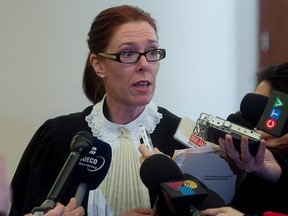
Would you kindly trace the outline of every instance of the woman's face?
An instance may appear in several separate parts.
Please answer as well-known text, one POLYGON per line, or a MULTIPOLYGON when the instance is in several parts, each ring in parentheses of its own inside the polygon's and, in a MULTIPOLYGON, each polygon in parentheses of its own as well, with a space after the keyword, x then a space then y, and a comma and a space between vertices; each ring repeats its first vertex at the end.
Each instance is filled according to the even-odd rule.
MULTIPOLYGON (((136 107, 143 106, 149 103, 153 97, 156 85, 156 77, 160 65, 160 61, 152 62, 148 62, 144 56, 141 56, 140 60, 136 63, 130 64, 126 64, 105 58, 102 58, 98 61, 97 68, 94 68, 98 76, 104 77, 105 85, 106 86, 107 100, 111 104, 132 107, 136 107)), ((130 22, 122 25, 117 29, 110 42, 107 49, 103 51, 110 54, 114 54, 125 51, 131 51, 144 52, 152 49, 159 48, 157 35, 154 29, 146 22, 130 22)))
POLYGON ((257 85, 255 90, 254 93, 269 97, 269 96, 271 92, 271 87, 270 83, 264 80, 264 81, 261 82, 257 85))

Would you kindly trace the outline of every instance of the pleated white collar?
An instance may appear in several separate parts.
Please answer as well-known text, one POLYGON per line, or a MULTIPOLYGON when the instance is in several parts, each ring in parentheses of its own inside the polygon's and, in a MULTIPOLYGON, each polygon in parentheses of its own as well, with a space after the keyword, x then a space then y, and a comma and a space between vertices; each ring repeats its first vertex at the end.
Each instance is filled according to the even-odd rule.
POLYGON ((127 135, 133 139, 140 139, 140 131, 139 126, 144 125, 148 133, 152 133, 155 129, 157 124, 159 123, 161 118, 162 118, 162 114, 157 111, 158 109, 157 105, 152 101, 148 104, 146 106, 143 112, 136 119, 129 123, 125 125, 116 124, 111 122, 107 120, 103 112, 103 107, 106 95, 102 100, 93 106, 91 113, 84 119, 88 122, 88 126, 92 129, 91 130, 94 136, 101 140, 108 142, 114 141, 122 134, 126 132, 124 131, 129 131, 130 135, 127 135))

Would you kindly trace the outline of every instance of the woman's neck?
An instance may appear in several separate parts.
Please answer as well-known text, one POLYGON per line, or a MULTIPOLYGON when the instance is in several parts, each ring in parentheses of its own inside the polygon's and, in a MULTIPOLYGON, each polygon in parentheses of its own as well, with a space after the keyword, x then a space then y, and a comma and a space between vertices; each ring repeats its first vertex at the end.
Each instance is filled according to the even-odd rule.
POLYGON ((107 119, 111 122, 118 124, 124 125, 129 123, 136 119, 144 110, 145 108, 145 104, 144 106, 140 106, 134 107, 117 104, 110 101, 106 98, 104 102, 103 111, 104 114, 107 119))

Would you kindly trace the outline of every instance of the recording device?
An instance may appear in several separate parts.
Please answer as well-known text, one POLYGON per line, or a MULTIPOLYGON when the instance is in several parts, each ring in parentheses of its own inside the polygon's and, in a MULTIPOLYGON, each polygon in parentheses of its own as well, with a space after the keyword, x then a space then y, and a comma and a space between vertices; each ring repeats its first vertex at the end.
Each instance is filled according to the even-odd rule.
POLYGON ((151 206, 154 206, 156 200, 157 200, 156 207, 156 211, 158 215, 173 216, 184 216, 188 215, 192 216, 198 216, 202 215, 197 208, 207 195, 207 193, 203 186, 199 183, 197 179, 192 177, 188 179, 185 179, 183 174, 178 166, 172 159, 165 155, 161 154, 155 154, 145 159, 140 168, 140 175, 141 179, 145 186, 149 189, 151 206))
POLYGON ((216 116, 205 114, 207 113, 201 113, 199 118, 197 120, 196 125, 193 130, 193 133, 207 141, 217 144, 220 137, 224 138, 226 133, 232 135, 234 145, 236 149, 240 152, 240 144, 241 136, 244 135, 248 137, 249 143, 249 150, 252 155, 255 156, 258 150, 261 138, 260 134, 250 129, 223 119, 216 116))
POLYGON ((71 152, 66 161, 59 174, 50 191, 47 196, 47 199, 38 207, 33 208, 32 213, 37 216, 43 215, 50 210, 54 208, 56 203, 59 199, 60 195, 64 188, 73 170, 82 156, 84 156, 91 150, 94 139, 94 138, 91 134, 85 131, 79 131, 73 138, 70 145, 70 150, 71 152))
POLYGON ((240 115, 248 121, 255 127, 260 130, 264 131, 274 136, 279 137, 287 133, 288 133, 288 105, 287 107, 288 99, 288 95, 278 91, 272 91, 269 98, 265 96, 253 93, 249 93, 242 99, 240 107, 240 115))
POLYGON ((151 151, 153 151, 153 145, 150 135, 147 131, 145 127, 146 126, 140 125, 139 127, 141 135, 140 141, 141 145, 143 142, 147 148, 151 151))
POLYGON ((97 188, 106 176, 111 163, 112 151, 110 145, 96 138, 94 138, 93 146, 89 153, 86 156, 81 158, 75 168, 72 175, 72 180, 78 184, 79 184, 75 197, 76 198, 77 206, 80 206, 82 202, 87 190, 93 190, 97 188))

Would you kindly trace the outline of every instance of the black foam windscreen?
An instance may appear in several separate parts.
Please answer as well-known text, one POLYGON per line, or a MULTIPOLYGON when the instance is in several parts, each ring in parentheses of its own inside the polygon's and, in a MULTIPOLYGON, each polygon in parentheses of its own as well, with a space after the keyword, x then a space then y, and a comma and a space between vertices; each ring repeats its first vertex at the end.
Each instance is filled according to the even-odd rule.
POLYGON ((235 124, 237 124, 250 129, 253 130, 254 128, 254 127, 249 121, 245 119, 241 113, 236 113, 234 114, 230 114, 227 118, 227 120, 235 124))
POLYGON ((94 137, 89 132, 85 131, 79 131, 72 139, 70 146, 70 151, 73 152, 79 152, 81 156, 82 157, 86 156, 91 149, 94 141, 94 137))
POLYGON ((241 102, 240 107, 240 112, 243 116, 253 127, 253 128, 256 127, 257 124, 261 117, 268 102, 268 97, 258 94, 253 93, 249 93, 245 95, 241 102))
POLYGON ((160 187, 160 183, 176 180, 183 180, 183 175, 179 167, 178 166, 172 159, 165 155, 161 154, 155 154, 145 159, 140 168, 140 175, 141 179, 145 186, 149 189, 159 189, 160 187))
POLYGON ((157 197, 158 197, 157 206, 157 214, 166 216, 175 215, 170 210, 169 205, 166 200, 167 200, 167 194, 163 197, 163 189, 161 189, 161 185, 171 182, 171 183, 179 181, 191 180, 200 182, 201 183, 198 185, 199 189, 202 188, 207 192, 200 194, 196 193, 189 198, 184 195, 177 198, 173 198, 172 204, 174 202, 174 209, 178 209, 180 207, 190 203, 199 209, 214 208, 222 206, 225 204, 223 199, 217 194, 213 191, 207 188, 207 186, 202 183, 196 178, 188 174, 183 174, 181 170, 176 163, 172 159, 165 155, 159 154, 155 154, 145 159, 140 168, 140 175, 141 179, 144 184, 149 190, 151 205, 153 207, 155 203, 157 197))
POLYGON ((84 157, 79 160, 78 164, 75 168, 72 178, 75 183, 79 184, 83 183, 87 184, 87 189, 90 190, 96 189, 100 184, 106 176, 110 166, 112 155, 112 151, 110 145, 96 138, 95 138, 93 142, 93 144, 92 148, 88 154, 84 157))
POLYGON ((161 189, 160 184, 164 182, 183 180, 183 175, 180 169, 176 163, 172 159, 165 155, 161 154, 155 154, 145 159, 142 164, 140 168, 140 176, 142 181, 149 191, 150 200, 151 208, 154 208, 156 203, 157 213, 159 215, 163 215, 167 216, 171 215, 161 189))

